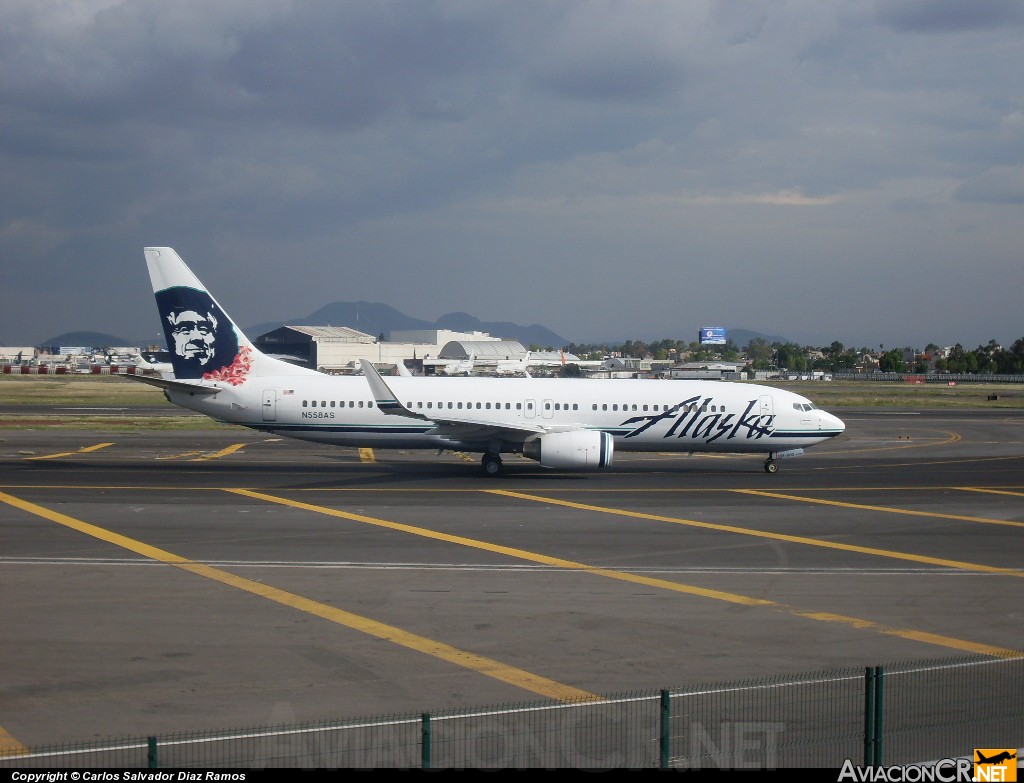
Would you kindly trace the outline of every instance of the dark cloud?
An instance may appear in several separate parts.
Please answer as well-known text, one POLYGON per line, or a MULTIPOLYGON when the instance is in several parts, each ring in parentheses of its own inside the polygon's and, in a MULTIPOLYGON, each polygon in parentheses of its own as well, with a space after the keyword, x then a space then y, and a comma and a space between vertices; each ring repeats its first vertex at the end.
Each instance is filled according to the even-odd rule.
POLYGON ((0 342, 24 344, 78 329, 147 336, 159 327, 142 256, 144 245, 174 245, 241 324, 301 316, 335 300, 382 301, 421 319, 461 310, 486 320, 539 323, 578 341, 674 332, 686 337, 705 322, 845 344, 1011 341, 1021 336, 1013 292, 1024 286, 1019 264, 1024 57, 1018 44, 1022 7, 1016 3, 703 2, 465 2, 454 0, 164 2, 160 0, 10 0, 0 7, 0 235, 0 342), (928 309, 908 308, 924 282, 932 293, 928 309))
POLYGON ((985 0, 977 2, 958 0, 904 0, 900 2, 879 1, 876 7, 878 18, 900 32, 947 33, 992 29, 1006 25, 1024 26, 1024 6, 1017 0, 985 0))

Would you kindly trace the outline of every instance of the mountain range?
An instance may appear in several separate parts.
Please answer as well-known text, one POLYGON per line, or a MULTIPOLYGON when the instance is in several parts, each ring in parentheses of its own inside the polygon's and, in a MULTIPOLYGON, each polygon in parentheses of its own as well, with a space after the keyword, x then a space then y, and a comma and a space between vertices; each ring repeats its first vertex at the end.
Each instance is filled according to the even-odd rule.
MULTIPOLYGON (((262 335, 286 325, 303 326, 344 326, 377 337, 396 331, 429 330, 442 329, 464 333, 481 332, 503 339, 517 341, 527 347, 537 346, 541 349, 556 349, 569 344, 568 340, 542 325, 534 324, 525 326, 509 322, 494 322, 484 321, 464 312, 449 313, 432 322, 410 317, 385 304, 361 301, 357 302, 335 302, 322 307, 307 316, 281 321, 266 322, 244 328, 244 332, 253 340, 262 335)), ((146 347, 152 344, 152 340, 133 340, 93 331, 77 331, 56 336, 40 344, 47 346, 79 346, 98 347, 133 346, 146 347)), ((597 345, 620 345, 628 340, 653 343, 665 339, 697 340, 695 330, 693 336, 677 335, 636 335, 610 340, 593 340, 586 343, 597 345)), ((737 347, 745 347, 753 338, 763 338, 769 343, 790 343, 786 338, 769 336, 745 329, 729 329, 727 335, 737 347)))
POLYGON ((515 340, 527 347, 535 345, 543 349, 557 349, 567 344, 567 340, 543 326, 535 324, 524 326, 509 322, 486 322, 466 313, 456 312, 444 315, 433 322, 417 319, 406 315, 385 304, 360 301, 356 302, 335 302, 322 307, 306 317, 282 322, 269 322, 257 325, 245 330, 252 339, 284 325, 307 326, 345 326, 378 338, 382 334, 387 336, 393 331, 428 330, 444 329, 459 332, 481 332, 507 340, 515 340))
MULTIPOLYGON (((494 337, 518 341, 527 347, 535 345, 543 349, 558 349, 569 342, 548 328, 536 324, 525 326, 509 322, 486 322, 466 313, 459 312, 449 313, 432 322, 410 317, 385 304, 361 302, 335 302, 324 306, 307 316, 281 321, 266 322, 242 328, 246 335, 253 340, 262 335, 286 325, 303 326, 345 326, 373 336, 388 335, 393 331, 428 330, 442 329, 459 332, 484 332, 494 337)), ((46 346, 86 346, 93 347, 134 346, 145 347, 152 344, 152 340, 134 340, 93 331, 76 331, 55 336, 40 344, 46 346)))

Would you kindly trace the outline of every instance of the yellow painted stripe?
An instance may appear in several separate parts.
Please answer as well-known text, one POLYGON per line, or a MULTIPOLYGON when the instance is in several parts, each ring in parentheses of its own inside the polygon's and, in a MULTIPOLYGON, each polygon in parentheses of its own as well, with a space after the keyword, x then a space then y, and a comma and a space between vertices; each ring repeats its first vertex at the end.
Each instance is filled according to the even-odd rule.
POLYGON ((202 461, 215 459, 232 454, 243 448, 247 444, 241 443, 237 443, 226 447, 216 452, 200 457, 196 458, 190 461, 202 461))
POLYGON ((28 752, 28 748, 23 745, 13 737, 2 727, 0 727, 0 758, 7 755, 17 755, 28 752))
MULTIPOLYGON (((714 530, 758 538, 762 538, 863 554, 945 567, 1020 577, 1024 577, 1024 570, 1004 568, 938 558, 842 543, 718 524, 592 505, 503 490, 486 490, 492 493, 538 502, 595 512, 714 530)), ((751 490, 729 490, 739 492, 761 493, 751 490)))
POLYGON ((1 492, 0 500, 22 510, 146 557, 246 592, 428 655, 546 697, 561 700, 597 699, 596 695, 458 648, 257 582, 191 560, 1 492))
MULTIPOLYGON (((963 651, 968 651, 999 657, 1013 658, 1024 656, 1024 652, 910 629, 896 628, 868 620, 830 613, 808 611, 764 599, 698 587, 661 579, 596 567, 572 561, 417 527, 301 502, 244 489, 226 489, 236 494, 331 516, 347 519, 424 537, 502 554, 532 562, 574 570, 631 583, 748 606, 769 608, 799 617, 841 624, 860 629, 869 629, 879 633, 963 651)), ((674 520, 630 512, 623 512, 564 501, 557 501, 504 490, 484 490, 489 493, 608 513, 615 513, 651 519, 674 520)), ((706 527, 722 527, 700 524, 706 527)))
POLYGON ((936 436, 928 437, 918 437, 915 443, 909 442, 891 446, 876 446, 860 448, 842 448, 842 455, 861 453, 873 453, 885 451, 913 449, 929 446, 941 446, 953 444, 962 440, 962 436, 953 432, 944 432, 941 437, 936 436))
POLYGON ((684 585, 666 580, 590 566, 582 563, 479 540, 444 533, 428 529, 289 499, 251 490, 236 488, 224 490, 237 494, 312 512, 359 522, 457 545, 473 548, 562 569, 583 571, 646 586, 674 590, 750 606, 770 606, 773 602, 746 596, 684 585))
POLYGON ((948 519, 1014 527, 1024 527, 1024 522, 1019 522, 989 518, 919 511, 898 508, 842 502, 759 490, 748 490, 737 489, 732 491, 737 493, 797 501, 801 502, 847 508, 930 518, 948 519))
POLYGON ((36 460, 51 459, 92 452, 114 445, 113 443, 100 443, 91 446, 83 447, 75 451, 58 453, 47 455, 36 456, 25 458, 31 460, 36 460))
POLYGON ((955 487, 953 488, 959 491, 974 492, 980 493, 1002 495, 1018 497, 1024 497, 1024 492, 1019 491, 999 490, 991 488, 967 487, 955 487))
POLYGON ((375 463, 376 461, 374 451, 372 448, 359 448, 358 451, 360 460, 365 463, 375 463))

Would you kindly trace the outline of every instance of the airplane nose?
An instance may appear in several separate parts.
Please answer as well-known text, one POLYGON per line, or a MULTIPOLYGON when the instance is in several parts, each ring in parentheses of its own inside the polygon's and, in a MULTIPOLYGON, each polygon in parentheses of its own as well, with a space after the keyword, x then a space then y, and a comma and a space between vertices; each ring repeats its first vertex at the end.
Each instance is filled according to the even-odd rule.
POLYGON ((845 431, 845 423, 835 415, 824 411, 820 411, 820 428, 824 430, 832 430, 840 434, 845 431))

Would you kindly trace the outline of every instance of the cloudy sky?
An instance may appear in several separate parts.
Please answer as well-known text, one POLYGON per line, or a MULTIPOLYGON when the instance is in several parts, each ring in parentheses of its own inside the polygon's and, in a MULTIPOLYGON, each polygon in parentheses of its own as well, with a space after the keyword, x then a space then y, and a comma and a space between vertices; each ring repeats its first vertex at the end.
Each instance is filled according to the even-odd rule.
POLYGON ((172 245, 241 326, 304 316, 332 301, 379 301, 423 320, 462 310, 485 320, 540 323, 573 342, 669 337, 694 340, 701 325, 748 329, 810 345, 896 346, 1010 344, 1024 334, 1024 2, 1008 0, 730 0, 726 1, 250 0, 3 0, 0 11, 0 344, 34 346, 67 331, 93 330, 141 341, 161 334, 142 247, 172 245))

